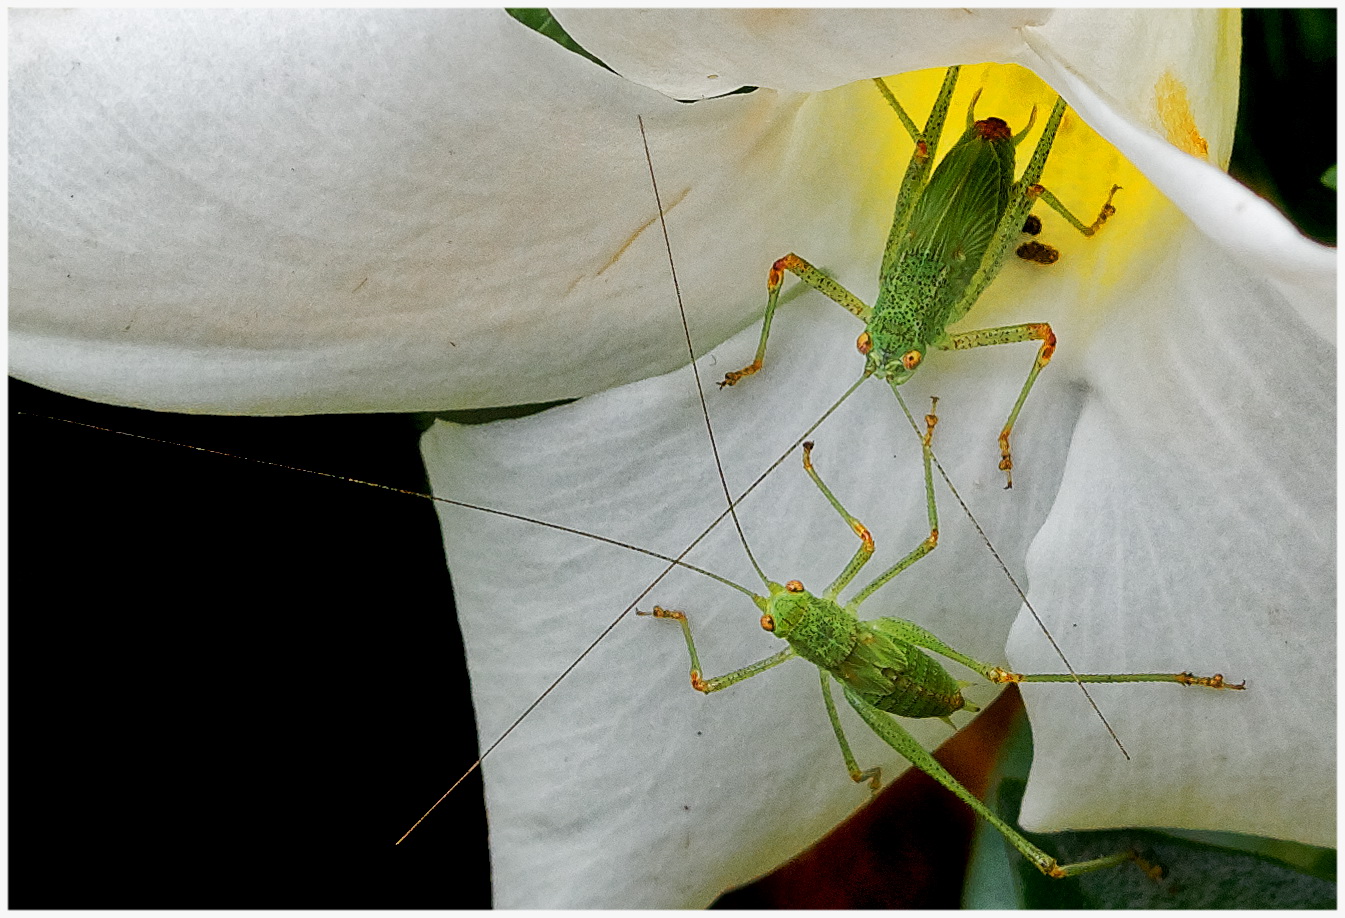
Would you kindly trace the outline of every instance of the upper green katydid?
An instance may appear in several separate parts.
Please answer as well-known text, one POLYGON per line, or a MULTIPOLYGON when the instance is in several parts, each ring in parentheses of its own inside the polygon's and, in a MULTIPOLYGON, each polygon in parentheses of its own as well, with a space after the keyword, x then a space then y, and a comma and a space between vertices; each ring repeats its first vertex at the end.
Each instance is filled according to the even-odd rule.
MULTIPOLYGON (((921 364, 929 348, 960 349, 1033 340, 1041 341, 1037 357, 999 437, 1001 468, 1008 476, 1006 487, 1012 487, 1012 463, 1008 438, 1023 404, 1040 371, 1051 359, 1056 340, 1049 323, 1030 323, 950 333, 948 327, 963 317, 999 272, 1038 198, 1046 202, 1085 236, 1092 236, 1115 211, 1110 202, 1118 186, 1114 186, 1094 223, 1085 226, 1039 181, 1067 104, 1058 97, 1023 176, 1014 181, 1015 151, 1035 123, 1035 106, 1026 127, 1015 135, 1001 118, 974 119, 979 90, 970 102, 964 134, 934 169, 933 154, 941 136, 960 68, 949 67, 924 130, 919 130, 881 78, 874 81, 915 144, 900 190, 880 270, 879 293, 872 308, 829 276, 792 252, 775 262, 768 275, 768 303, 754 363, 728 374, 720 385, 732 385, 762 368, 769 330, 786 270, 866 322, 856 346, 866 359, 866 372, 896 387, 907 381, 921 364)), ((1039 244, 1023 257, 1045 264, 1055 260, 1049 247, 1039 244)))

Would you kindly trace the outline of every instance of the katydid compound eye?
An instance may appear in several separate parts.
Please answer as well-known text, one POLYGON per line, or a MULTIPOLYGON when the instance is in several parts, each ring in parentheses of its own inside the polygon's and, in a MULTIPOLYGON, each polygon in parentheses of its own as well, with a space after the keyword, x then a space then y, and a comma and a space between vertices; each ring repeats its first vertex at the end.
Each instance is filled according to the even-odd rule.
POLYGON ((763 614, 760 619, 760 624, 763 629, 769 632, 774 631, 775 624, 772 616, 768 614, 763 614))
POLYGON ((864 331, 859 336, 856 342, 857 351, 862 355, 866 355, 872 350, 872 339, 868 332, 864 331))
POLYGON ((918 367, 922 360, 922 354, 918 351, 912 350, 904 354, 901 359, 902 364, 906 370, 910 371, 918 367))
POLYGON ((792 580, 785 584, 785 588, 788 592, 795 593, 800 593, 804 591, 804 586, 799 580, 792 580))

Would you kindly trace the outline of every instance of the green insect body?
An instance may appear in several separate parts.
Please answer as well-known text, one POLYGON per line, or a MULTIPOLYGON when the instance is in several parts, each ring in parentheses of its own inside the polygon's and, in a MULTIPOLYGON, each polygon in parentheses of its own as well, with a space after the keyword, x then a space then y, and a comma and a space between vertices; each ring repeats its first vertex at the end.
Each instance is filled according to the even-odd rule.
POLYGON ((788 642, 793 653, 830 673, 837 681, 851 688, 869 704, 889 713, 912 718, 937 717, 945 720, 957 710, 975 711, 979 709, 962 698, 961 689, 965 684, 957 681, 935 660, 921 651, 911 638, 933 637, 913 623, 891 617, 861 622, 852 611, 827 598, 811 595, 796 580, 787 585, 770 584, 771 594, 763 622, 769 623, 767 630, 788 642))
MULTIPOLYGON (((911 378, 930 348, 956 350, 1027 341, 1041 341, 1032 369, 999 436, 1000 466, 1012 487, 1011 431, 1031 388, 1054 352, 1056 338, 1048 322, 1028 323, 954 333, 947 328, 964 317, 999 272, 1022 232, 1038 199, 1044 201, 1085 236, 1092 236, 1113 213, 1112 190, 1094 223, 1085 225, 1039 182, 1067 105, 1058 97, 1022 177, 1014 181, 1015 151, 1035 123, 1035 107, 1024 131, 1014 135, 1005 121, 992 117, 977 121, 974 112, 979 90, 969 106, 964 133, 935 169, 933 159, 946 120, 960 68, 950 67, 923 131, 919 130, 882 80, 874 81, 916 145, 903 179, 879 274, 879 293, 872 308, 834 279, 792 252, 775 262, 768 275, 768 301, 759 345, 752 365, 726 375, 720 386, 733 385, 762 368, 769 334, 785 273, 791 273, 866 322, 856 346, 865 357, 865 373, 887 381, 894 389, 911 378)), ((1040 243, 1022 257, 1042 265, 1053 262, 1043 253, 1055 251, 1040 243)))
MULTIPOLYGON (((874 375, 899 386, 912 376, 930 346, 952 347, 946 328, 963 316, 972 304, 968 297, 975 277, 1005 217, 1013 179, 1015 138, 1003 120, 992 118, 970 123, 959 141, 938 166, 908 220, 896 222, 888 244, 892 262, 881 271, 879 292, 865 330, 869 336, 866 362, 874 375)), ((1009 219, 1013 226, 1022 226, 1022 218, 1009 219)))
POLYGON ((891 617, 864 621, 857 616, 861 604, 878 589, 938 546, 938 520, 933 487, 931 439, 936 416, 929 414, 922 442, 929 536, 903 558, 843 604, 838 598, 874 553, 874 540, 862 523, 847 512, 811 465, 811 442, 804 445, 804 467, 817 486, 862 542, 844 571, 820 594, 810 593, 799 580, 780 584, 762 576, 768 595, 764 596, 715 576, 720 581, 750 596, 761 612, 760 627, 789 644, 783 651, 718 677, 705 678, 686 613, 659 607, 638 614, 677 621, 680 625, 691 662, 690 683, 695 690, 709 695, 798 657, 817 666, 826 708, 848 772, 854 782, 867 782, 874 792, 881 784, 881 768, 861 769, 845 736, 832 695, 831 683, 839 683, 846 701, 886 744, 962 799, 1001 832, 1007 840, 1047 876, 1062 877, 1119 864, 1137 857, 1129 852, 1063 866, 996 815, 946 771, 892 716, 948 719, 959 710, 978 711, 960 692, 969 683, 957 681, 933 655, 959 663, 992 682, 1167 682, 1218 689, 1243 689, 1245 684, 1230 684, 1219 674, 1206 677, 1189 673, 1095 674, 1018 674, 962 654, 916 623, 891 617))

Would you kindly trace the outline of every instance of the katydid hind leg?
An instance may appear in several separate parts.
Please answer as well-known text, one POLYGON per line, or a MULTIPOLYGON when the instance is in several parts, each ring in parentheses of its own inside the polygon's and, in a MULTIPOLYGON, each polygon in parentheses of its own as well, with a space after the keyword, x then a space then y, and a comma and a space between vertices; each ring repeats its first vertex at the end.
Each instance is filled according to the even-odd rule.
POLYGON ((875 80, 878 90, 893 109, 914 143, 914 147, 899 189, 891 226, 879 272, 880 277, 887 276, 901 248, 908 223, 936 164, 935 156, 949 112, 960 69, 955 66, 947 69, 923 131, 917 131, 912 121, 883 80, 875 80))
MULTIPOLYGON (((874 732, 890 746, 945 785, 991 822, 1027 857, 1045 873, 1052 876, 1065 876, 1115 865, 1133 858, 1127 853, 1071 865, 1058 865, 1009 826, 998 819, 973 797, 967 799, 966 791, 944 771, 942 775, 927 764, 933 761, 895 721, 870 706, 871 712, 880 715, 883 722, 892 726, 880 726, 867 715, 860 705, 847 688, 847 699, 874 732)), ((965 348, 1032 340, 1041 342, 1036 360, 1001 434, 1002 469, 1008 473, 1010 487, 1012 463, 1009 447, 1009 435, 1020 410, 1040 371, 1050 360, 1055 341, 1051 327, 1043 322, 993 329, 981 329, 950 337, 952 347, 965 348)), ((769 301, 756 361, 742 371, 729 375, 725 382, 730 384, 758 370, 762 364, 771 320, 776 305, 784 271, 788 270, 802 278, 808 285, 827 293, 823 282, 831 279, 792 254, 777 262, 771 272, 769 301)), ((1204 685, 1211 688, 1238 688, 1242 686, 1224 684, 1221 677, 1197 677, 1186 674, 1164 674, 1159 678, 1151 678, 1155 674, 1141 674, 1135 678, 1117 679, 1103 674, 1079 675, 1063 674, 1059 679, 1026 674, 1020 676, 1022 681, 1063 681, 1086 682, 1121 681, 1171 681, 1181 683, 1183 675, 1189 679, 1185 684, 1204 685)), ((827 688, 826 674, 822 673, 824 700, 851 777, 858 781, 869 780, 877 783, 876 769, 861 771, 849 748, 827 688)), ((736 681, 756 674, 780 661, 770 658, 729 674, 736 681)), ((995 673, 1004 671, 986 664, 978 664, 971 658, 958 654, 949 657, 960 662, 969 661, 977 671, 990 678, 995 673)), ((815 476, 816 481, 835 507, 859 535, 856 522, 815 476)), ((849 305, 844 298, 828 295, 859 317, 868 307, 856 299, 849 305)), ((1021 232, 1026 213, 1017 213, 1013 220, 1013 233, 1021 232)), ((937 538, 937 523, 931 499, 931 535, 937 538)), ((689 627, 683 618, 682 623, 694 662, 695 654, 690 641, 689 627)), ((1023 195, 1027 210, 1032 203, 1027 197, 1041 196, 1045 189, 1037 189, 1034 195, 1023 195)), ((1105 221, 1111 198, 1093 229, 1105 221)), ((926 473, 927 485, 931 481, 928 466, 928 431, 926 435, 927 463, 926 473)), ((861 560, 850 562, 856 571, 867 560, 866 556, 861 560)), ((842 587, 855 572, 847 569, 849 574, 842 574, 842 587)), ((1055 111, 1053 120, 1058 124, 1060 115, 1055 111)), ((1052 195, 1046 202, 1054 207, 1052 195)), ((1003 260, 1002 247, 998 257, 1003 260)))
POLYGON ((965 787, 890 715, 872 706, 847 686, 841 685, 846 699, 863 720, 880 738, 904 758, 957 796, 1003 835, 1016 849, 1045 875, 1056 878, 1117 866, 1133 859, 1133 854, 1129 852, 1083 862, 1063 865, 1029 841, 1016 829, 997 815, 965 787))

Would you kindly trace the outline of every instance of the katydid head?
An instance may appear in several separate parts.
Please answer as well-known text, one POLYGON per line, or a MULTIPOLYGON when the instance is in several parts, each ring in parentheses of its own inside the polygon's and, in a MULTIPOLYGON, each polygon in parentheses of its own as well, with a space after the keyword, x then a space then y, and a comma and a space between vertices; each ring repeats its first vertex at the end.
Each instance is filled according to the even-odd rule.
POLYGON ((783 585, 773 582, 769 584, 770 594, 766 601, 760 623, 763 629, 782 639, 788 640, 789 636, 802 620, 815 600, 800 581, 792 580, 783 585))
POLYGON ((866 359, 865 374, 888 380, 894 385, 900 385, 910 378, 923 361, 925 349, 923 344, 913 343, 917 338, 914 334, 900 329, 878 333, 878 338, 866 328, 855 343, 858 350, 866 359))

